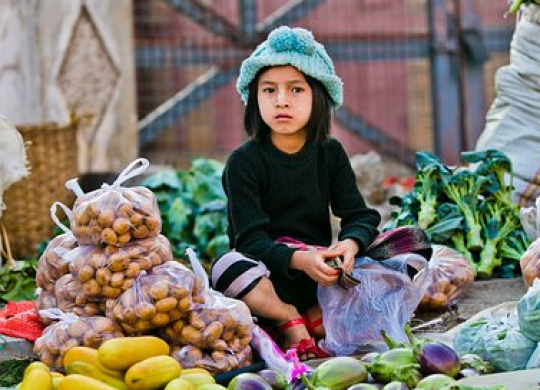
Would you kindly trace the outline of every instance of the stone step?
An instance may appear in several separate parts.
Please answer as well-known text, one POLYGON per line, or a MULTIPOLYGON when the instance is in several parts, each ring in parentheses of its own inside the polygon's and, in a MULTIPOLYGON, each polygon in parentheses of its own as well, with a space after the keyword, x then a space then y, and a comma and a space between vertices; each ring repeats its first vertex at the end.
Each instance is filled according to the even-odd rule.
POLYGON ((26 358, 35 356, 33 352, 33 343, 24 339, 11 337, 10 336, 0 335, 0 361, 3 361, 15 358, 26 358))

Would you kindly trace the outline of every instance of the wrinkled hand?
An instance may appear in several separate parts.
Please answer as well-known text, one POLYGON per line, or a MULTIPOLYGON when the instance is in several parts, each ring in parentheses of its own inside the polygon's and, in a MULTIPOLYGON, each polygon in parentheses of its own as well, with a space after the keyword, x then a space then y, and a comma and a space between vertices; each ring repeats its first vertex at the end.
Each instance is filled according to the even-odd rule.
POLYGON ((337 256, 341 256, 343 260, 343 267, 346 273, 350 273, 353 271, 354 263, 356 257, 360 249, 358 245, 355 240, 349 239, 344 239, 346 240, 336 242, 327 249, 333 253, 338 253, 337 256))
POLYGON ((303 271, 313 280, 320 285, 327 286, 337 283, 340 274, 339 270, 333 268, 326 264, 326 261, 337 256, 337 252, 333 251, 295 251, 291 260, 291 267, 303 271))

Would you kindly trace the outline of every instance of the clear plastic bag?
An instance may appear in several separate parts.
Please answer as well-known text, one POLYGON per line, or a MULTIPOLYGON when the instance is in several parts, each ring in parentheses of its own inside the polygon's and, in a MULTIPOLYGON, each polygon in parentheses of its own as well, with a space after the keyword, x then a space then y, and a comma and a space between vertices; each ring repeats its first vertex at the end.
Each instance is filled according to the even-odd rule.
POLYGON ((527 291, 519 300, 517 306, 517 311, 519 326, 521 333, 530 339, 536 342, 540 342, 540 279, 535 279, 532 286, 527 291))
POLYGON ((59 221, 56 215, 57 207, 61 207, 64 211, 67 217, 70 218, 71 212, 66 206, 59 202, 55 202, 51 207, 51 217, 59 228, 61 228, 65 233, 54 237, 48 244, 38 262, 36 274, 36 282, 37 286, 54 295, 54 287, 57 280, 64 275, 69 274, 69 262, 65 257, 67 253, 77 247, 77 242, 75 237, 70 230, 59 221))
POLYGON ((174 345, 192 345, 204 349, 208 349, 218 351, 230 351, 236 353, 246 348, 249 344, 251 340, 251 336, 250 325, 244 322, 237 322, 229 310, 202 307, 189 312, 186 318, 175 322, 165 328, 162 333, 162 337, 174 345))
MULTIPOLYGON (((426 292, 420 302, 419 309, 441 309, 450 307, 457 303, 474 281, 475 277, 475 269, 467 260, 464 255, 457 251, 442 245, 432 245, 433 253, 428 265, 431 275, 431 280, 426 292)), ((420 273, 426 272, 422 270, 420 273)))
POLYGON ((532 285, 535 278, 540 278, 540 238, 534 240, 522 256, 520 260, 520 267, 522 272, 522 276, 525 284, 528 288, 532 285))
POLYGON ((76 346, 84 346, 94 348, 98 348, 104 341, 123 336, 120 327, 107 317, 89 317, 83 318, 70 313, 64 313, 58 309, 40 310, 40 316, 57 322, 47 327, 41 336, 36 341, 34 345, 34 351, 38 356, 41 361, 51 368, 63 372, 63 357, 67 351, 76 346))
POLYGON ((146 271, 169 261, 173 258, 169 240, 161 234, 156 237, 131 242, 121 248, 113 246, 100 247, 87 245, 79 247, 69 252, 65 257, 69 262, 71 274, 75 280, 83 285, 82 293, 85 299, 115 299, 132 286, 134 280, 141 272, 146 271))
POLYGON ((127 188, 120 186, 126 181, 144 172, 149 166, 148 160, 140 158, 134 161, 123 171, 112 185, 104 184, 101 189, 84 194, 76 182, 72 180, 65 185, 78 195, 73 207, 73 215, 70 222, 75 236, 80 245, 109 245, 121 247, 134 240, 143 239, 157 236, 160 232, 162 223, 160 213, 155 196, 150 189, 140 186, 127 188), (138 164, 142 165, 136 168, 138 164))
POLYGON ((249 345, 243 349, 234 353, 218 350, 212 351, 204 350, 192 345, 184 345, 186 346, 172 348, 171 356, 181 363, 182 368, 202 368, 208 371, 213 375, 229 371, 248 366, 252 364, 252 351, 249 345))
POLYGON ((202 367, 214 373, 224 372, 250 365, 252 357, 250 344, 252 337, 253 321, 249 309, 245 303, 237 299, 229 298, 210 288, 207 274, 197 258, 193 250, 188 249, 187 253, 192 268, 198 279, 202 282, 205 304, 196 305, 185 319, 176 322, 162 332, 163 337, 178 346, 172 355, 185 367, 202 367))
POLYGON ((105 300, 88 298, 88 296, 84 293, 84 289, 82 284, 74 280, 71 274, 68 274, 61 277, 57 282, 55 286, 55 293, 56 307, 66 313, 72 313, 78 316, 85 317, 105 315, 105 300))
POLYGON ((464 326, 456 333, 454 341, 454 347, 456 351, 460 356, 468 353, 476 354, 492 364, 496 372, 513 371, 521 370, 525 368, 532 354, 536 347, 536 343, 523 335, 520 331, 516 312, 501 317, 491 317, 481 318, 464 326))
POLYGON ((403 328, 410 319, 425 292, 430 280, 430 273, 427 267, 427 262, 422 256, 414 254, 402 254, 387 260, 377 261, 365 257, 357 259, 352 273, 361 283, 353 289, 346 290, 337 285, 318 287, 318 297, 323 315, 323 320, 326 336, 323 342, 323 348, 335 356, 351 355, 368 351, 376 347, 384 349, 384 343, 381 336, 381 330, 386 331, 394 340, 406 342, 407 338, 403 328), (407 266, 413 267, 419 271, 427 269, 412 280, 407 273, 407 266))
POLYGON ((164 327, 171 323, 184 317, 197 305, 203 304, 204 300, 202 284, 195 276, 193 272, 177 262, 168 262, 153 269, 147 274, 145 270, 136 278, 132 287, 124 292, 117 300, 108 300, 106 311, 108 317, 119 322, 125 331, 129 334, 139 334, 152 329, 164 327))

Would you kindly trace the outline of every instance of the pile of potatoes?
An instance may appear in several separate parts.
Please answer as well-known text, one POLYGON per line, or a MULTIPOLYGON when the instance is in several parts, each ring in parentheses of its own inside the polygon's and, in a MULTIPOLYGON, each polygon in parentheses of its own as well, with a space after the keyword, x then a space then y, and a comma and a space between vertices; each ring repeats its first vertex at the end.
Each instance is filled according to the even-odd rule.
POLYGON ((251 325, 237 320, 229 310, 214 308, 206 308, 202 308, 193 310, 188 313, 186 318, 181 319, 174 322, 162 330, 162 337, 174 345, 191 345, 204 350, 217 351, 226 351, 239 352, 245 349, 249 344, 251 340, 251 325))
POLYGON ((105 315, 106 300, 95 299, 93 300, 84 293, 84 286, 75 280, 71 274, 65 275, 57 281, 55 289, 55 295, 56 307, 67 313, 72 313, 84 317, 105 315))
POLYGON ((41 337, 36 340, 34 344, 34 351, 42 362, 51 368, 61 372, 63 371, 63 357, 67 351, 76 346, 84 346, 94 348, 98 348, 104 341, 123 336, 120 327, 108 318, 99 316, 91 317, 78 317, 72 314, 62 316, 59 321, 47 327, 41 337))
POLYGON ((71 273, 74 279, 82 285, 82 295, 84 300, 99 299, 105 300, 118 298, 123 292, 132 287, 135 279, 141 272, 147 271, 173 259, 170 243, 162 234, 155 237, 132 242, 121 248, 110 246, 103 248, 96 246, 82 246, 72 251, 67 255, 71 273))
POLYGON ((225 372, 248 366, 252 364, 252 351, 250 345, 242 350, 234 353, 227 351, 215 350, 217 351, 206 351, 195 346, 191 345, 172 347, 170 356, 174 358, 180 363, 183 368, 202 368, 214 375, 225 372))
POLYGON ((138 240, 157 236, 161 230, 161 217, 155 196, 152 191, 144 187, 120 188, 93 191, 76 199, 73 209, 73 214, 70 222, 75 236, 80 245, 109 245, 121 247, 134 240, 138 240))
POLYGON ((61 277, 69 273, 69 262, 65 259, 65 255, 70 251, 77 247, 77 242, 74 236, 68 232, 55 237, 50 241, 38 262, 38 267, 36 273, 36 282, 37 286, 50 293, 54 294, 55 282, 61 277))
POLYGON ((440 245, 433 245, 433 254, 429 263, 429 267, 431 274, 431 281, 419 305, 419 309, 442 309, 447 308, 455 304, 473 282, 475 278, 475 269, 467 260, 464 255, 450 248, 440 245))
POLYGON ((182 318, 196 306, 204 303, 203 285, 190 270, 176 262, 169 262, 151 269, 148 273, 144 272, 137 277, 132 287, 124 292, 117 300, 111 300, 107 302, 106 315, 119 322, 127 334, 139 334, 148 330, 163 327, 174 321, 182 318))

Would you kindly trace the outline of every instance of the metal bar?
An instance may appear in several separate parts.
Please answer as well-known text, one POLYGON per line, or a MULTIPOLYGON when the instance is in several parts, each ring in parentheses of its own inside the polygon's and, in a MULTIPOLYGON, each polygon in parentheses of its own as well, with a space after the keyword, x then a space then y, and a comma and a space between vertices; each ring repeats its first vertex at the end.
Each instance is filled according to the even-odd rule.
POLYGON ((242 35, 234 25, 228 20, 210 8, 201 4, 196 0, 166 0, 173 8, 182 13, 187 17, 199 24, 208 31, 227 39, 234 43, 238 43, 243 44, 244 42, 242 35))
POLYGON ((335 117, 345 129, 355 134, 360 138, 368 142, 374 146, 379 150, 397 159, 410 167, 414 167, 415 161, 415 151, 410 148, 399 141, 391 138, 380 129, 367 123, 361 118, 353 114, 344 107, 342 107, 335 111, 335 117))
POLYGON ((482 30, 483 40, 487 50, 490 53, 509 53, 510 44, 514 31, 514 27, 496 27, 494 28, 483 28, 482 30))
POLYGON ((457 46, 455 35, 451 32, 452 25, 446 10, 447 0, 432 0, 427 2, 429 26, 432 48, 431 65, 433 116, 435 139, 435 152, 446 164, 455 164, 459 162, 462 143, 459 119, 460 115, 459 92, 459 67, 452 50, 441 50, 441 48, 457 46))
POLYGON ((158 107, 138 122, 139 142, 139 146, 143 146, 147 143, 152 141, 163 131, 176 123, 179 119, 193 110, 201 103, 213 95, 219 88, 228 83, 236 76, 236 72, 232 71, 221 71, 216 67, 212 67, 211 69, 196 79, 186 87, 158 107))
MULTIPOLYGON (((235 66, 250 54, 250 50, 239 49, 228 47, 195 47, 144 45, 139 44, 136 50, 137 66, 143 68, 160 67, 166 65, 183 65, 214 64, 221 66, 235 66)), ((362 42, 324 42, 326 49, 335 62, 349 61, 362 62, 385 61, 423 58, 427 58, 429 54, 429 42, 427 38, 403 39, 362 42)))
MULTIPOLYGON (((430 51, 430 41, 429 37, 416 36, 399 39, 374 39, 366 42, 363 37, 357 37, 346 43, 340 42, 339 37, 333 37, 333 40, 324 42, 326 48, 335 62, 346 61, 358 61, 363 62, 384 61, 423 58, 430 57, 433 47, 430 51)), ((175 65, 187 65, 216 64, 223 67, 236 66, 252 52, 251 48, 245 49, 208 45, 195 48, 176 45, 172 41, 158 44, 138 44, 136 50, 137 67, 148 68, 175 65)), ((514 28, 500 28, 482 29, 483 40, 489 53, 508 53, 514 28)), ((446 52, 453 49, 448 45, 438 48, 438 51, 446 52)))
POLYGON ((239 4, 240 8, 240 15, 241 27, 242 31, 246 36, 251 37, 255 37, 257 33, 257 20, 258 22, 257 13, 257 0, 240 0, 239 4))
POLYGON ((463 143, 462 150, 471 150, 475 148, 476 142, 484 127, 485 121, 485 94, 483 64, 487 57, 487 52, 484 48, 483 35, 479 34, 481 27, 481 17, 474 3, 469 0, 456 0, 457 4, 459 35, 460 35, 462 44, 459 58, 460 62, 460 83, 462 130, 463 143))
POLYGON ((277 10, 271 15, 257 25, 257 30, 265 35, 273 29, 282 25, 289 25, 299 20, 308 14, 322 3, 329 1, 330 0, 291 0, 277 10))

